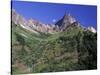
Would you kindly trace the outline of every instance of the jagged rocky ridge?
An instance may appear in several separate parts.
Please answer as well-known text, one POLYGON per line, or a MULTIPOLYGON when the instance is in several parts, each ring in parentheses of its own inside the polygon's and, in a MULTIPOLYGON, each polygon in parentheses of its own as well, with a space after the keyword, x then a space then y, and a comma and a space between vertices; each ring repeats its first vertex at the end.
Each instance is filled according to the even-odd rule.
POLYGON ((12 12, 12 22, 14 22, 16 24, 21 26, 22 27, 27 29, 36 33, 39 32, 50 33, 57 32, 57 26, 48 24, 44 24, 34 19, 31 19, 27 20, 23 17, 20 15, 13 9, 12 12), (56 29, 55 30, 55 28, 56 28, 56 29))
MULTIPOLYGON (((45 24, 38 21, 39 20, 31 19, 27 20, 16 12, 13 8, 12 11, 12 22, 13 22, 18 25, 20 25, 20 26, 29 30, 36 33, 40 32, 47 33, 52 33, 50 34, 57 32, 63 31, 67 29, 68 26, 74 23, 76 23, 77 26, 80 26, 79 22, 72 16, 69 14, 67 16, 66 12, 63 17, 57 22, 54 24, 45 24)), ((90 31, 95 33, 97 31, 92 27, 88 27, 87 30, 91 30, 90 31)))

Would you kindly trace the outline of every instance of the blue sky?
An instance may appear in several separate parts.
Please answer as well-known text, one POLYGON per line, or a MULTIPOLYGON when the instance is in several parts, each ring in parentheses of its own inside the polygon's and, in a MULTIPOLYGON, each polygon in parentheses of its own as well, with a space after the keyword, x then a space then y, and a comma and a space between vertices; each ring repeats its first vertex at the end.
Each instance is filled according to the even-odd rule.
POLYGON ((28 19, 32 18, 38 20, 43 23, 53 23, 57 21, 62 18, 66 11, 67 15, 69 13, 76 18, 76 20, 80 22, 83 26, 87 27, 89 26, 93 26, 96 30, 97 28, 97 8, 96 6, 84 5, 80 5, 66 4, 50 3, 37 2, 21 1, 17 1, 13 0, 12 3, 12 8, 16 10, 17 13, 21 14, 24 18, 28 20, 28 19))

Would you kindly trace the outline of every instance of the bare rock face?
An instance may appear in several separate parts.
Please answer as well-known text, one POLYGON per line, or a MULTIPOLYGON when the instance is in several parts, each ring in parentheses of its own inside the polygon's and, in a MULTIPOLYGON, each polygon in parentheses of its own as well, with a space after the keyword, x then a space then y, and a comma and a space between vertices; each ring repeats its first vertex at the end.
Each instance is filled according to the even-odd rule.
POLYGON ((22 24, 20 25, 26 25, 27 23, 27 22, 24 17, 23 17, 17 13, 13 8, 12 11, 12 22, 13 22, 18 25, 22 24))
POLYGON ((94 33, 96 33, 96 29, 93 27, 88 27, 88 30, 94 33))
POLYGON ((12 11, 12 18, 11 16, 12 22, 14 22, 16 25, 18 22, 19 16, 13 8, 12 11))
POLYGON ((12 23, 13 21, 16 25, 20 25, 22 27, 31 31, 36 31, 46 33, 52 33, 57 31, 55 30, 54 29, 55 25, 44 24, 38 21, 39 20, 31 19, 27 20, 22 16, 17 13, 13 8, 12 10, 12 23))
POLYGON ((72 24, 72 23, 76 22, 76 19, 72 16, 70 14, 66 15, 68 14, 65 14, 62 19, 61 19, 55 24, 59 26, 61 30, 66 28, 67 26, 72 24))

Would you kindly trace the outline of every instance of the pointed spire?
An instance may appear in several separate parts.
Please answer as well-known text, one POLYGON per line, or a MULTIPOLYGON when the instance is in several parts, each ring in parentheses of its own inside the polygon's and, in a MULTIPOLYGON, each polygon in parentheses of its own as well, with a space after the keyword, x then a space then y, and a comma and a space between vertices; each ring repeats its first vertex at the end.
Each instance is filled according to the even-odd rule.
POLYGON ((64 16, 71 16, 71 14, 69 12, 65 11, 64 16))
POLYGON ((65 13, 63 17, 70 17, 71 15, 69 12, 65 11, 65 13))

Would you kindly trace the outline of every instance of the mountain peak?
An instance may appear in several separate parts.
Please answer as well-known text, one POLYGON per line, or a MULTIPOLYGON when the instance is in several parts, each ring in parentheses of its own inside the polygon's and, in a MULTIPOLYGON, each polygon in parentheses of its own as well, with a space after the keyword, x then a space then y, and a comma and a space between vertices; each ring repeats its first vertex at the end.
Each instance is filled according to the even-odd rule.
POLYGON ((63 17, 63 21, 67 20, 65 21, 68 22, 71 24, 77 21, 76 20, 70 13, 66 14, 66 12, 63 17))
POLYGON ((69 25, 74 24, 72 23, 76 22, 76 20, 70 13, 66 14, 65 12, 64 16, 54 25, 57 25, 61 28, 59 29, 64 29, 69 25))
POLYGON ((93 27, 88 27, 88 30, 94 33, 96 33, 96 29, 93 27))
POLYGON ((66 17, 71 16, 71 14, 69 12, 67 15, 66 11, 63 17, 64 18, 68 18, 66 17))

